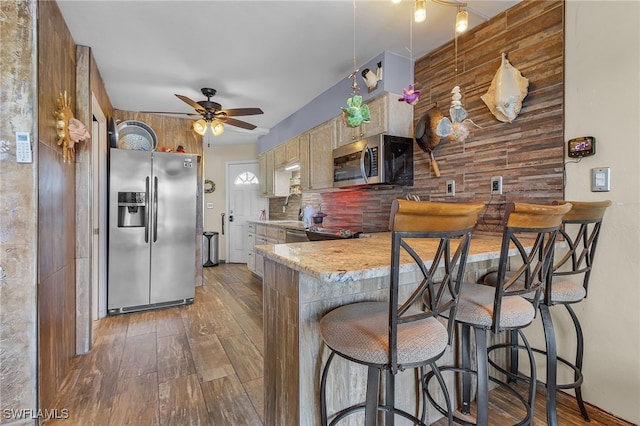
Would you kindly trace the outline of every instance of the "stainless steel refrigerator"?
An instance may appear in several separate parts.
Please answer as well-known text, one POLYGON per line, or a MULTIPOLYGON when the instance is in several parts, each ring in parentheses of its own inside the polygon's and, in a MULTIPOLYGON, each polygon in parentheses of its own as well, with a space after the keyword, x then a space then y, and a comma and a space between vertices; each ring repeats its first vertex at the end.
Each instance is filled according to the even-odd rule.
POLYGON ((110 152, 109 180, 108 292, 107 296, 108 314, 115 314, 167 306, 192 303, 195 293, 196 265, 196 239, 197 167, 197 156, 183 154, 119 149, 112 148, 110 152))

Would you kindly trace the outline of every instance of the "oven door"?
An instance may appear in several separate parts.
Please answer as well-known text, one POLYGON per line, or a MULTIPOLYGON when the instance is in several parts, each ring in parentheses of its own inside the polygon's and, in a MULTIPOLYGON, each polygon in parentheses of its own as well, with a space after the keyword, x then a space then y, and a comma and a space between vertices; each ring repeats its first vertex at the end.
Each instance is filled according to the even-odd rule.
POLYGON ((379 139, 365 139, 333 150, 333 162, 334 170, 333 187, 344 187, 356 185, 361 185, 380 182, 379 151, 379 139))

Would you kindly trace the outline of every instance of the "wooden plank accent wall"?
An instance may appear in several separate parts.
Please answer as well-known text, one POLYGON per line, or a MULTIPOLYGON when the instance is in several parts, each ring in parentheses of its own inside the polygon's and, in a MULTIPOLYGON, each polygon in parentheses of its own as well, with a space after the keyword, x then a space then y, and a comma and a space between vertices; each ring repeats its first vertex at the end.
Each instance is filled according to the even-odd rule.
POLYGON ((151 127, 157 135, 158 143, 158 147, 167 147, 174 151, 181 144, 184 148, 186 153, 203 155, 203 148, 202 137, 195 133, 192 128, 193 119, 166 116, 162 115, 141 113, 116 109, 114 112, 114 118, 119 121, 130 120, 137 120, 143 122, 151 127))
MULTIPOLYGON (((414 124, 434 102, 447 117, 451 99, 451 90, 456 84, 462 88, 463 104, 472 120, 482 128, 472 128, 470 135, 463 143, 443 139, 434 151, 441 173, 439 178, 433 176, 428 155, 414 145, 414 187, 371 190, 328 191, 320 194, 306 193, 302 194, 301 207, 310 203, 330 215, 324 220, 327 226, 343 226, 367 232, 383 231, 387 229, 391 200, 413 192, 423 200, 459 202, 475 200, 489 203, 480 219, 478 229, 490 232, 499 231, 505 203, 511 201, 548 203, 563 198, 564 122, 564 8, 563 1, 539 1, 525 0, 458 38, 456 75, 455 42, 451 41, 417 60, 415 66, 415 83, 421 94, 420 100, 414 107, 414 124), (480 96, 486 93, 494 76, 500 65, 502 52, 507 53, 509 61, 529 80, 529 89, 519 116, 511 123, 503 123, 494 118, 480 96), (491 196, 490 191, 490 177, 503 176, 503 194, 491 196), (445 196, 447 180, 456 180, 456 197, 445 196)), ((270 209, 272 219, 278 219, 278 209, 270 209)))
POLYGON ((58 390, 66 375, 70 371, 76 347, 75 328, 75 246, 76 242, 75 217, 75 163, 63 163, 62 150, 57 144, 56 128, 53 114, 56 108, 56 100, 64 90, 75 100, 76 46, 59 10, 56 2, 40 1, 38 5, 38 148, 37 152, 38 174, 38 259, 39 385, 40 402, 39 407, 53 409, 58 390))
POLYGON ((490 230, 500 223, 503 203, 513 200, 544 203, 563 198, 563 184, 564 42, 564 7, 561 1, 531 1, 527 0, 506 11, 468 33, 457 37, 457 75, 456 70, 456 42, 450 42, 416 61, 415 80, 422 93, 420 101, 414 108, 414 121, 418 120, 434 102, 447 117, 451 99, 451 89, 456 85, 461 86, 463 103, 471 118, 480 128, 472 128, 470 136, 462 144, 443 138, 434 151, 441 173, 441 178, 431 177, 429 156, 418 149, 415 161, 416 175, 414 191, 426 199, 455 201, 482 200, 490 204, 480 223, 490 230), (519 116, 511 123, 503 123, 494 118, 480 96, 486 93, 501 62, 502 52, 507 53, 509 61, 529 80, 529 89, 519 116), (490 178, 497 175, 503 176, 503 195, 490 195, 490 178), (456 195, 454 199, 444 196, 446 180, 456 180, 456 195))

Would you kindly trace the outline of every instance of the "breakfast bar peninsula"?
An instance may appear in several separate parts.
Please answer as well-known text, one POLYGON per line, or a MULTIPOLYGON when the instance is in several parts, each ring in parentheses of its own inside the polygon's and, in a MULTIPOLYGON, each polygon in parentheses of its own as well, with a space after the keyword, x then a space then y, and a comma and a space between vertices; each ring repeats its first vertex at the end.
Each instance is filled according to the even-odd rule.
MULTIPOLYGON (((319 321, 324 314, 339 306, 359 301, 374 300, 388 300, 391 250, 391 232, 350 239, 255 246, 264 259, 263 297, 264 359, 264 425, 288 426, 292 425, 311 426, 320 424, 319 384, 323 365, 329 352, 323 345, 319 330, 319 321)), ((328 382, 328 395, 327 408, 330 415, 347 406, 364 400, 367 369, 337 358, 332 364, 328 382)), ((500 235, 473 235, 466 270, 466 281, 474 282, 487 272, 497 269, 501 240, 500 235)), ((396 375, 396 405, 415 412, 417 383, 414 370, 408 370, 396 375)), ((401 268, 401 287, 407 291, 419 281, 419 273, 407 257, 401 268)), ((421 250, 434 251, 437 247, 437 241, 424 241, 421 250)), ((344 420, 341 424, 363 424, 357 414, 344 420)), ((450 349, 440 361, 447 364, 453 360, 450 349)), ((429 414, 440 417, 433 409, 429 414)))

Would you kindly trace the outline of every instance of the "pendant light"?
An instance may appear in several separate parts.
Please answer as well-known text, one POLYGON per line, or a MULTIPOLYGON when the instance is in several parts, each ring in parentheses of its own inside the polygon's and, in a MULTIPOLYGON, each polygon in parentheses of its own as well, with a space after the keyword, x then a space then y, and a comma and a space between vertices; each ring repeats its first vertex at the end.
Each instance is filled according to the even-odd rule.
POLYGON ((468 12, 465 10, 459 7, 458 12, 456 16, 456 21, 455 26, 457 34, 458 33, 463 33, 467 30, 468 26, 468 12))
POLYGON ((416 23, 424 22, 426 19, 426 0, 416 0, 414 7, 414 19, 416 23))
MULTIPOLYGON (((454 6, 458 8, 455 24, 455 31, 459 34, 464 33, 468 27, 468 20, 469 18, 468 11, 462 8, 467 7, 467 3, 460 2, 452 0, 430 0, 437 4, 448 6, 454 6)), ((415 0, 414 5, 414 22, 419 23, 426 21, 426 0, 415 0)), ((392 0, 393 3, 397 3, 401 0, 392 0)))

